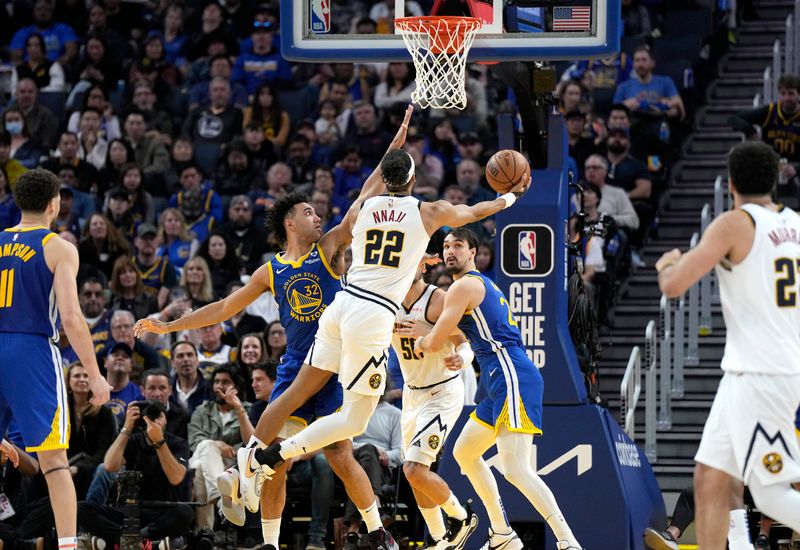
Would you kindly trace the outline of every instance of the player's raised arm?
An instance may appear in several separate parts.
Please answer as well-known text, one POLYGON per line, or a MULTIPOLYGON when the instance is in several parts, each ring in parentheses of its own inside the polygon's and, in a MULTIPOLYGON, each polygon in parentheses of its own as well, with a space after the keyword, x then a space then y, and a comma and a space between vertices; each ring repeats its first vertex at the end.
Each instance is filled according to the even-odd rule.
POLYGON ((45 256, 48 264, 53 270, 53 286, 56 296, 56 300, 62 324, 71 346, 86 369, 89 376, 89 384, 93 395, 91 400, 93 404, 100 405, 108 401, 110 393, 110 387, 99 371, 92 338, 78 300, 77 281, 79 262, 78 250, 71 244, 59 238, 51 238, 45 245, 45 256))
POLYGON ((454 282, 446 293, 442 312, 429 334, 416 340, 415 349, 424 353, 435 352, 441 349, 451 336, 457 330, 457 326, 467 310, 477 306, 483 299, 485 291, 482 282, 472 277, 465 277, 454 282))
POLYGON ((464 205, 453 205, 446 201, 442 200, 431 203, 422 203, 422 218, 428 233, 432 234, 441 227, 461 227, 468 224, 479 221, 513 205, 516 200, 528 190, 531 180, 530 176, 515 186, 507 193, 493 200, 480 202, 472 206, 464 205))
POLYGON ((730 255, 734 247, 745 247, 749 251, 754 237, 754 228, 748 214, 741 210, 734 210, 723 214, 712 222, 704 233, 697 246, 683 255, 677 248, 664 253, 655 265, 658 275, 658 281, 661 291, 669 298, 679 297, 718 263, 727 259, 731 260, 730 255))
POLYGON ((255 271, 249 281, 241 288, 225 298, 202 307, 178 319, 168 322, 164 322, 149 318, 141 319, 134 325, 134 333, 137 338, 145 331, 160 334, 195 329, 219 323, 231 318, 257 299, 260 295, 270 289, 269 274, 269 266, 265 264, 255 271))
MULTIPOLYGON (((372 172, 363 185, 357 200, 364 200, 381 193, 385 187, 381 172, 380 164, 372 172)), ((410 121, 413 111, 413 105, 408 105, 403 121, 394 138, 388 147, 387 152, 392 150, 401 149, 405 142, 410 121)))

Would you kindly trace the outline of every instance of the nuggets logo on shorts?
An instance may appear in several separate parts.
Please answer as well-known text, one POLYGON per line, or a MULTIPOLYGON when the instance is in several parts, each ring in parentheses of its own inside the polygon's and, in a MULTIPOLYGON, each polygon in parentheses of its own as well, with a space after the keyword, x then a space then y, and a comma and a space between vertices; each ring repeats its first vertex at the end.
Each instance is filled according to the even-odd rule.
POLYGON ((434 434, 428 438, 428 444, 431 449, 436 450, 438 447, 440 443, 440 437, 434 434))
POLYGON ((777 453, 768 453, 763 457, 762 462, 764 466, 769 472, 773 474, 777 474, 781 472, 783 468, 783 463, 781 455, 777 453))
POLYGON ((322 291, 317 276, 309 273, 295 275, 289 279, 284 286, 286 294, 286 299, 291 309, 291 315, 293 319, 302 322, 313 322, 318 320, 325 308, 322 301, 322 291))
POLYGON ((369 384, 372 389, 376 389, 379 388, 380 384, 381 384, 382 378, 381 374, 376 373, 371 376, 369 380, 369 384))

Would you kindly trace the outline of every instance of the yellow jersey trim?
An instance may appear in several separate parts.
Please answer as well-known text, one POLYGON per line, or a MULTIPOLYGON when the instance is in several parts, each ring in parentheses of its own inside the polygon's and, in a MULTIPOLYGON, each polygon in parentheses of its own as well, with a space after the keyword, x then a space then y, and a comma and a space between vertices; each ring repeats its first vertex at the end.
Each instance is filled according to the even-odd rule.
POLYGON ((517 428, 512 428, 510 425, 510 421, 508 413, 508 400, 507 397, 500 414, 497 419, 494 428, 496 433, 499 430, 501 426, 505 426, 508 431, 512 432, 527 433, 535 435, 540 435, 543 433, 541 429, 535 426, 528 416, 524 408, 524 405, 520 399, 519 405, 521 420, 521 427, 517 428))
POLYGON ((41 444, 37 446, 25 446, 26 452, 37 452, 61 449, 66 449, 69 447, 70 425, 69 419, 67 419, 67 432, 64 436, 64 443, 61 443, 62 435, 59 430, 62 410, 60 405, 56 409, 53 420, 51 424, 51 431, 41 444))
POLYGON ((329 263, 325 255, 321 246, 317 243, 315 243, 315 247, 317 248, 320 258, 324 266, 328 272, 334 279, 339 280, 340 276, 335 273, 329 263))
POLYGON ((295 261, 291 261, 283 259, 280 253, 276 254, 275 258, 279 263, 292 266, 292 267, 297 268, 301 267, 303 262, 315 249, 317 245, 316 243, 313 244, 310 250, 295 261))
POLYGON ((308 426, 308 422, 307 420, 303 418, 298 416, 290 415, 287 420, 291 420, 299 423, 306 427, 308 426))
POLYGON ((8 228, 4 231, 16 233, 21 232, 26 232, 43 229, 49 229, 43 226, 33 226, 35 227, 23 228, 8 228))
POLYGON ((479 418, 477 417, 475 409, 470 415, 470 418, 475 421, 482 426, 483 426, 491 430, 496 431, 494 426, 485 422, 479 418))
POLYGON ((270 292, 275 296, 274 279, 274 275, 271 262, 272 261, 268 262, 267 261, 268 283, 270 288, 270 292))
POLYGON ((42 240, 42 246, 43 246, 51 239, 57 235, 54 233, 49 233, 49 234, 45 236, 42 240))

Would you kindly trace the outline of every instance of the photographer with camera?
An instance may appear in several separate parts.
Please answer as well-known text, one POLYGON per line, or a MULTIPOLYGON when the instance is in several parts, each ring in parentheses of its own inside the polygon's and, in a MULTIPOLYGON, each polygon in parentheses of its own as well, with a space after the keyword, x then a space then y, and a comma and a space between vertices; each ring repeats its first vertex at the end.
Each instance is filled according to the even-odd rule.
POLYGON ((161 403, 165 407, 166 425, 165 432, 169 433, 188 440, 188 430, 189 416, 183 408, 171 401, 172 387, 168 372, 160 369, 151 369, 143 373, 141 389, 145 399, 149 401, 156 401, 161 403))
MULTIPOLYGON (((81 528, 103 539, 107 546, 118 543, 123 532, 127 510, 129 516, 131 504, 138 504, 138 514, 141 524, 139 535, 145 542, 182 536, 189 531, 195 513, 189 505, 177 504, 166 507, 158 505, 151 501, 176 502, 189 499, 186 479, 189 450, 186 440, 165 431, 166 422, 165 407, 158 401, 142 401, 128 404, 124 426, 106 454, 104 461, 105 471, 118 473, 124 465, 128 472, 120 477, 128 510, 118 507, 111 507, 91 502, 80 502, 78 508, 78 523, 81 528)), ((96 539, 92 536, 92 548, 97 547, 96 539)))
POLYGON ((234 364, 227 363, 215 368, 211 380, 215 398, 197 407, 192 415, 189 427, 189 444, 193 454, 189 464, 194 471, 194 489, 197 500, 206 502, 206 506, 197 509, 197 527, 213 529, 215 504, 219 501, 220 495, 216 481, 219 474, 236 462, 236 452, 249 435, 245 428, 250 425, 247 416, 251 404, 238 399, 242 381, 234 364))

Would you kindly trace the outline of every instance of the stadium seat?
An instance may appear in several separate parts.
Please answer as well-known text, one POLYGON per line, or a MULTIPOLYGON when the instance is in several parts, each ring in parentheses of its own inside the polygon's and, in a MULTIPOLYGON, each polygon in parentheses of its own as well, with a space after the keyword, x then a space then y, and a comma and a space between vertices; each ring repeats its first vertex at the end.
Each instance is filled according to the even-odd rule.
POLYGON ((278 95, 281 108, 288 113, 293 127, 300 121, 310 116, 316 108, 316 98, 318 94, 308 86, 299 89, 291 90, 279 91, 278 95))
POLYGON ((681 10, 671 11, 666 14, 663 22, 662 29, 665 35, 697 35, 701 37, 708 37, 712 32, 712 25, 713 19, 711 11, 707 9, 693 9, 691 10, 681 10))
POLYGON ((654 45, 654 52, 656 60, 679 59, 687 59, 692 66, 696 66, 700 60, 700 51, 702 47, 702 40, 699 35, 689 34, 684 35, 673 35, 656 38, 654 45))

